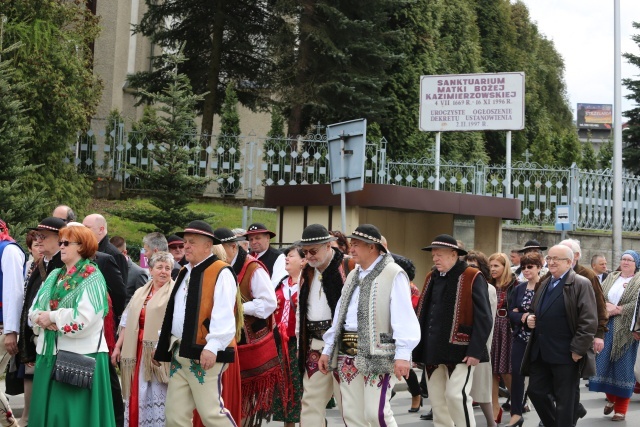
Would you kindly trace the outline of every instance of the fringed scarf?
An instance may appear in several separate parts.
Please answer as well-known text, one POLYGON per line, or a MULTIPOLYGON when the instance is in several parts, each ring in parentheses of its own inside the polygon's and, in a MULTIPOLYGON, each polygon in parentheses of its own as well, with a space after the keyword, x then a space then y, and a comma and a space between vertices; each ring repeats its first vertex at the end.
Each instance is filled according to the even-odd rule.
MULTIPOLYGON (((169 377, 169 362, 161 362, 161 366, 157 367, 152 362, 153 356, 158 340, 158 331, 161 329, 167 305, 171 295, 175 282, 172 280, 153 293, 146 306, 145 311, 144 327, 141 356, 144 369, 144 381, 150 381, 155 380, 160 383, 168 383, 169 377)), ((124 337, 122 349, 120 366, 122 377, 122 390, 123 398, 128 399, 130 395, 130 390, 137 362, 137 352, 139 329, 139 319, 146 300, 153 288, 153 279, 135 292, 129 303, 127 310, 127 325, 124 329, 124 337)))
MULTIPOLYGON (((614 316, 613 346, 610 358, 611 361, 616 361, 626 352, 633 341, 633 336, 629 329, 629 325, 633 325, 635 321, 633 317, 638 299, 640 288, 640 274, 637 274, 632 277, 624 290, 618 305, 623 307, 622 312, 619 316, 614 316)), ((608 295, 613 285, 622 272, 614 272, 608 275, 603 285, 603 292, 606 302, 609 302, 608 295)))
MULTIPOLYGON (((38 292, 34 306, 36 310, 47 311, 52 311, 64 308, 72 308, 74 317, 78 316, 78 305, 83 295, 87 293, 91 305, 96 313, 103 311, 103 319, 108 313, 108 308, 106 284, 102 274, 94 263, 87 259, 81 259, 67 272, 64 267, 52 271, 38 292)), ((54 353, 56 334, 62 334, 59 331, 44 330, 43 356, 50 356, 54 353)), ((53 359, 47 358, 49 364, 53 364, 53 359)), ((38 362, 46 358, 37 358, 38 362)))

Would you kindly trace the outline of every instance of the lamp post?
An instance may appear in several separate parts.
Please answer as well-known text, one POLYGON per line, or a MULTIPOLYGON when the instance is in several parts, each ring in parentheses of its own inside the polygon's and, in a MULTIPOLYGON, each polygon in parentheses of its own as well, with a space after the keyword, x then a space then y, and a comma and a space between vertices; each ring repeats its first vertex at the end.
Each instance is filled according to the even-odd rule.
POLYGON ((612 255, 614 260, 619 259, 622 249, 622 200, 623 196, 622 189, 622 123, 621 100, 621 41, 620 18, 620 0, 614 0, 614 121, 613 177, 613 206, 612 255))

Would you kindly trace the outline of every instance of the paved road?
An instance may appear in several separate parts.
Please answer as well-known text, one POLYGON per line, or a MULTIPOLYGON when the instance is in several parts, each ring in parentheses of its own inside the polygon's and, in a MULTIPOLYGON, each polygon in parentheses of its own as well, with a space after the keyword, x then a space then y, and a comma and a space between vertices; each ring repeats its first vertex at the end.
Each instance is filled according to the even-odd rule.
MULTIPOLYGON (((588 391, 583 382, 581 389, 581 400, 588 412, 584 419, 578 421, 578 426, 584 427, 605 426, 640 426, 640 395, 636 394, 632 398, 625 422, 615 423, 610 422, 611 416, 604 416, 602 411, 605 403, 605 397, 603 393, 593 393, 588 391)), ((407 413, 411 403, 411 397, 407 391, 397 392, 397 394, 392 401, 392 407, 398 425, 416 427, 433 427, 433 422, 419 420, 419 414, 407 413)), ((336 409, 328 411, 328 427, 344 426, 340 419, 338 411, 336 409)), ((524 415, 525 420, 524 427, 536 427, 540 420, 536 413, 532 411, 524 415)), ((480 408, 474 410, 477 427, 483 427, 487 425, 480 408)), ((429 399, 425 399, 422 413, 426 413, 430 407, 429 399)), ((510 418, 504 418, 501 426, 505 426, 510 418)), ((269 426, 276 425, 283 425, 280 423, 269 423, 269 426)), ((501 399, 502 403, 506 399, 501 399)))
MULTIPOLYGON (((578 426, 584 427, 607 426, 640 426, 640 395, 633 395, 625 422, 612 424, 610 420, 611 416, 604 416, 602 412, 605 402, 603 393, 591 393, 583 384, 581 388, 581 400, 588 411, 586 417, 578 422, 578 426)), ((405 383, 398 386, 399 391, 392 401, 392 406, 398 426, 419 427, 433 427, 433 422, 419 420, 419 414, 406 412, 411 403, 411 397, 407 391, 405 383)), ((17 417, 21 416, 24 402, 22 394, 18 396, 9 396, 11 406, 17 417)), ((344 426, 341 420, 337 409, 328 410, 328 427, 344 426)), ((525 414, 525 427, 537 427, 539 420, 537 414, 533 411, 525 414)), ((485 427, 486 423, 480 408, 474 410, 477 427, 485 427)), ((422 413, 426 413, 430 407, 429 399, 425 399, 422 413)), ((283 425, 279 422, 266 423, 271 427, 283 425)), ((509 419, 504 417, 501 426, 505 426, 509 419)), ((4 390, 4 381, 0 381, 0 389, 4 390)), ((502 403, 506 399, 501 399, 502 403)))

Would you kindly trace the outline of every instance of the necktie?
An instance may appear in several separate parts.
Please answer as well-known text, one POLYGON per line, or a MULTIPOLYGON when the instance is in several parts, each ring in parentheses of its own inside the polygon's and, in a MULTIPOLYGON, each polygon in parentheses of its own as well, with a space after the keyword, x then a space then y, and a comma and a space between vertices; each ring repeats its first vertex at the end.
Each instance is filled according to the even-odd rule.
POLYGON ((551 282, 550 286, 550 290, 553 290, 556 286, 559 283, 560 279, 555 279, 551 282))

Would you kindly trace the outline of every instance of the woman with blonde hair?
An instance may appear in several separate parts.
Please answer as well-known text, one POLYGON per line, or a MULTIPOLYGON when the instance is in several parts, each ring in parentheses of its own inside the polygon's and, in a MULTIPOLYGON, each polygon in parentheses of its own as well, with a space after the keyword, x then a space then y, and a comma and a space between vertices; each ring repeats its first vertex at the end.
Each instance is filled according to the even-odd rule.
POLYGON ((499 384, 501 376, 509 391, 511 387, 511 377, 512 369, 511 362, 512 338, 510 320, 508 314, 508 305, 509 297, 517 280, 511 269, 510 257, 503 253, 494 253, 489 258, 489 265, 491 278, 490 283, 495 286, 497 297, 497 308, 495 317, 491 350, 491 360, 493 371, 493 382, 492 393, 493 408, 497 423, 501 423, 502 409, 499 404, 499 384))
POLYGON ((172 254, 165 252, 155 252, 149 261, 151 280, 135 292, 125 310, 121 319, 119 337, 112 355, 111 360, 114 366, 120 363, 122 378, 122 393, 125 400, 125 426, 154 425, 164 425, 165 417, 164 401, 166 397, 169 375, 169 363, 163 363, 158 366, 152 362, 154 350, 156 345, 166 309, 174 284, 171 274, 174 263, 172 254))

